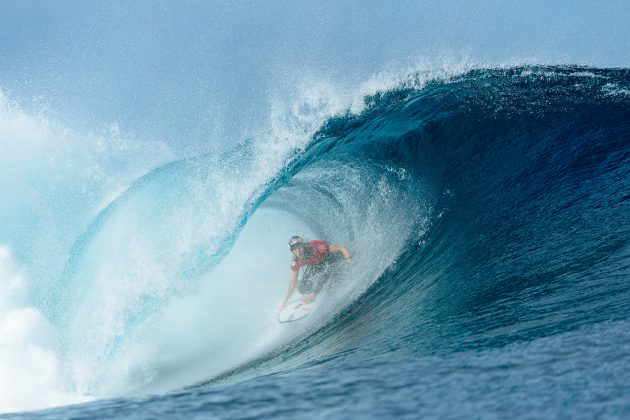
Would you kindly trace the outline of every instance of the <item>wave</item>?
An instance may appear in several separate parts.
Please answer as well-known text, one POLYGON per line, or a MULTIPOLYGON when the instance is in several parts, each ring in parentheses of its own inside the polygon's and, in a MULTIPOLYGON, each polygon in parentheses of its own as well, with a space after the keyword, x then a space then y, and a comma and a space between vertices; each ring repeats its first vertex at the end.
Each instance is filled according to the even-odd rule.
POLYGON ((50 284, 42 309, 63 335, 60 353, 78 393, 99 397, 144 392, 160 392, 197 384, 239 380, 310 364, 424 355, 492 346, 547 335, 610 319, 627 319, 630 218, 628 207, 630 144, 630 73, 622 69, 527 66, 476 70, 440 77, 416 73, 394 88, 368 95, 360 109, 337 112, 293 142, 249 140, 227 153, 185 159, 159 167, 135 182, 97 216, 74 246, 62 275, 50 284), (322 307, 305 322, 289 327, 278 325, 273 314, 289 278, 287 238, 295 234, 348 245, 355 259, 345 279, 322 296, 322 307))
MULTIPOLYGON (((521 67, 472 71, 461 76, 430 82, 423 86, 396 89, 367 98, 369 108, 362 114, 331 119, 316 137, 322 152, 318 159, 347 152, 366 162, 385 162, 412 174, 411 184, 428 186, 410 194, 428 204, 424 212, 411 211, 412 217, 386 219, 392 229, 400 222, 415 224, 417 234, 408 236, 395 259, 353 304, 309 338, 231 372, 209 384, 312 364, 390 360, 394 357, 419 356, 484 349, 561 333, 606 321, 627 320, 629 288, 626 280, 630 261, 628 215, 629 125, 628 71, 569 67, 521 67)), ((402 200, 398 206, 413 208, 419 202, 402 200)), ((396 188, 405 189, 405 182, 398 182, 396 188)))

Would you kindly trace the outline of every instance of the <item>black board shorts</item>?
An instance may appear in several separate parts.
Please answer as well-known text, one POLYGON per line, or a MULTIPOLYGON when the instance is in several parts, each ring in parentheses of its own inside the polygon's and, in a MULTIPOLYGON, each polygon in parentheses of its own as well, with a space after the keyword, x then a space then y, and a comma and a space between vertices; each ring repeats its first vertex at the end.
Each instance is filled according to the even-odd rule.
POLYGON ((340 253, 330 253, 324 260, 317 264, 305 266, 304 274, 298 284, 298 291, 300 294, 319 293, 325 285, 339 278, 345 266, 345 261, 343 255, 340 253))

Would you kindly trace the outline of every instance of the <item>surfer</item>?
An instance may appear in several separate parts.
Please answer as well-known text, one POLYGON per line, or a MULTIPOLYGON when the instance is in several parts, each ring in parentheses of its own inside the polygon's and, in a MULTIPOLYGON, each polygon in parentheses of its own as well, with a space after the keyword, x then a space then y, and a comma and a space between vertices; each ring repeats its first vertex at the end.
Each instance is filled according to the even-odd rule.
POLYGON ((294 257, 291 263, 291 272, 288 285, 283 302, 278 309, 282 310, 285 307, 296 286, 300 267, 305 266, 305 271, 298 287, 298 292, 303 295, 303 302, 308 304, 314 300, 317 293, 321 291, 327 280, 334 276, 336 272, 340 267, 341 258, 344 258, 349 264, 352 260, 349 250, 345 246, 330 244, 324 241, 314 240, 307 242, 299 236, 292 236, 288 244, 289 248, 294 257))

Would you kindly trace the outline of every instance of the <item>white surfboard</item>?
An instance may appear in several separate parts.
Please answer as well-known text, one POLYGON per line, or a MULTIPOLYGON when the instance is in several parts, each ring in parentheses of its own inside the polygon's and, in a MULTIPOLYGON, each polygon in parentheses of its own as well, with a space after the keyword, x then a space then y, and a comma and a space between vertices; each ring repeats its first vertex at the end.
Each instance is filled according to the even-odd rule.
POLYGON ((278 322, 283 323, 292 322, 300 320, 307 316, 311 313, 312 309, 311 304, 306 304, 300 299, 296 300, 288 303, 286 307, 278 313, 278 322))

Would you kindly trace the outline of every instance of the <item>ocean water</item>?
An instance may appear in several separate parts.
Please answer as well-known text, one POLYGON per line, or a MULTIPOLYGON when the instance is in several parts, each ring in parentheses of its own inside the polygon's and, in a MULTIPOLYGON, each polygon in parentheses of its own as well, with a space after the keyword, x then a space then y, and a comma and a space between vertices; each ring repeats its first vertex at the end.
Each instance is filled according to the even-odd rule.
MULTIPOLYGON (((56 275, 33 278, 26 294, 21 252, 5 246, 1 250, 3 276, 13 281, 2 296, 9 344, 1 356, 15 365, 3 365, 2 393, 21 393, 2 409, 12 418, 262 418, 269 417, 350 418, 433 417, 623 418, 630 415, 630 84, 629 70, 534 65, 471 69, 454 72, 412 72, 393 83, 369 90, 351 105, 334 107, 310 101, 308 114, 322 118, 292 120, 266 135, 245 140, 232 149, 175 160, 157 144, 141 144, 130 150, 123 142, 95 157, 71 140, 72 161, 83 160, 81 177, 60 176, 61 182, 38 175, 37 167, 56 163, 34 157, 30 176, 47 187, 39 190, 26 183, 9 187, 29 204, 42 195, 78 197, 82 205, 48 209, 51 218, 31 220, 42 240, 31 239, 27 250, 45 248, 56 275), (289 276, 288 238, 295 234, 346 245, 354 256, 344 278, 322 293, 318 310, 301 322, 279 325, 274 316, 289 276), (127 160, 143 154, 147 168, 132 167, 127 160), (58 231, 74 233, 66 243, 54 243, 58 231), (94 190, 116 191, 103 201, 94 190)), ((50 134, 4 100, 2 113, 21 130, 32 125, 50 134)), ((25 212, 19 202, 4 215, 25 212)), ((20 227, 2 226, 5 235, 20 227)))

